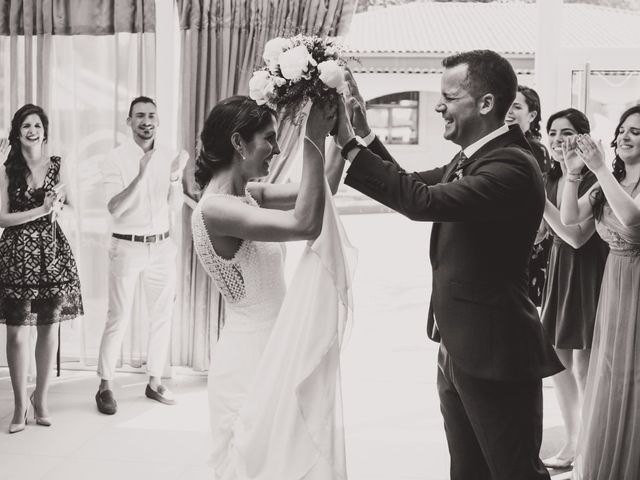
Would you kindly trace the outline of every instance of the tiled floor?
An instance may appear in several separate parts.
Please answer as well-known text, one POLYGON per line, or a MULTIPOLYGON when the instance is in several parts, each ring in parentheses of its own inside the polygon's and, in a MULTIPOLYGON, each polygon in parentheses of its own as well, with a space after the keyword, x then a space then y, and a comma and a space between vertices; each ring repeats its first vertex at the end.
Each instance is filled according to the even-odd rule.
MULTIPOLYGON (((349 477, 353 480, 444 480, 448 478, 448 455, 435 384, 437 345, 427 340, 424 332, 430 273, 427 269, 428 224, 413 223, 396 215, 356 215, 343 217, 352 242, 359 250, 359 261, 355 287, 355 324, 343 356, 343 382, 349 477)), ((94 399, 97 382, 94 372, 66 370, 50 389, 50 409, 54 424, 49 428, 29 424, 24 432, 12 435, 6 434, 12 411, 12 395, 7 368, 0 368, 0 480, 138 480, 144 478, 180 480, 213 479, 212 471, 205 464, 209 448, 206 390, 206 378, 182 369, 168 382, 180 402, 175 406, 162 405, 144 398, 145 376, 134 373, 121 373, 116 381, 119 410, 115 416, 103 416, 96 411, 94 399)), ((561 421, 552 388, 545 382, 545 438, 542 455, 553 454, 562 438, 561 421)), ((296 255, 296 245, 288 250, 293 260, 296 255)), ((554 479, 569 478, 566 474, 554 479)))

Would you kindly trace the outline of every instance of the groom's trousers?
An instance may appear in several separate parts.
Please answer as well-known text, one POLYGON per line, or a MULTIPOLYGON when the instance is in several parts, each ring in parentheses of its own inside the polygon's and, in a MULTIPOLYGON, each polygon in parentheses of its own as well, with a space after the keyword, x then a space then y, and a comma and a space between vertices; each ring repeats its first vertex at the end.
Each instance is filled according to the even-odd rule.
POLYGON ((451 459, 451 480, 535 480, 550 479, 549 474, 539 458, 539 454, 542 438, 542 380, 535 380, 502 382, 481 379, 468 375, 454 364, 442 342, 438 357, 438 375, 437 380, 440 402, 451 459))

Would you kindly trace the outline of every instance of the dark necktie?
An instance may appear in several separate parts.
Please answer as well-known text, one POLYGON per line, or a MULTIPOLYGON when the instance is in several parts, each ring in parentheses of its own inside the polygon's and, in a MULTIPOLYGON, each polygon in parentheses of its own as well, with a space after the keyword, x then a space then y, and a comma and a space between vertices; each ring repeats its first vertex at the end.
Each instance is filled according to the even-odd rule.
POLYGON ((467 157, 462 150, 458 155, 458 159, 450 181, 460 180, 463 176, 463 174, 462 170, 464 166, 464 165, 468 158, 467 157))

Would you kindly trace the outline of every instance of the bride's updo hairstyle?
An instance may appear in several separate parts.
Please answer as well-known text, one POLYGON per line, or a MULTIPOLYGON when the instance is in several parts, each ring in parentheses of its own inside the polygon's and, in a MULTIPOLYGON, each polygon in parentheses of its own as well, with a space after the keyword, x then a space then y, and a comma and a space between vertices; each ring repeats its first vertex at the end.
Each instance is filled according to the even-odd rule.
POLYGON ((200 151, 195 163, 195 180, 202 190, 220 169, 230 164, 236 151, 231 142, 232 135, 237 131, 245 141, 250 141, 257 131, 265 127, 276 114, 272 109, 265 105, 259 105, 253 100, 246 96, 232 96, 220 102, 212 109, 207 118, 200 136, 201 144, 200 151))

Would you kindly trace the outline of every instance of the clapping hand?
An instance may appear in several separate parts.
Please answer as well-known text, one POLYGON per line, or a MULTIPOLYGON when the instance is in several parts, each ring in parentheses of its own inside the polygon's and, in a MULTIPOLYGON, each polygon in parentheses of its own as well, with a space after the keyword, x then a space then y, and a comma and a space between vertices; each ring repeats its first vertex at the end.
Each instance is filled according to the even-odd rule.
POLYGON ((595 173, 602 168, 606 168, 604 148, 600 139, 597 143, 588 135, 578 135, 576 142, 577 146, 576 150, 578 155, 584 163, 591 171, 595 173))
POLYGON ((44 197, 43 204, 44 208, 47 213, 47 214, 52 212, 54 208, 55 203, 58 201, 58 194, 55 192, 50 190, 46 192, 44 197))
POLYGON ((182 173, 189 159, 189 155, 185 150, 181 150, 176 156, 173 160, 171 166, 171 171, 170 176, 172 180, 179 179, 182 175, 182 173))
POLYGON ((338 124, 337 133, 335 141, 340 147, 344 147, 345 144, 355 136, 354 128, 351 123, 347 106, 346 105, 344 99, 340 98, 338 105, 338 124))
POLYGON ((151 160, 154 153, 155 153, 155 149, 152 149, 148 151, 141 157, 140 162, 140 170, 141 172, 145 172, 151 160))
POLYGON ((62 211, 64 206, 64 202, 66 197, 64 190, 64 183, 59 183, 54 186, 51 192, 47 192, 44 203, 47 210, 52 213, 51 222, 53 223, 62 211))
POLYGON ((577 147, 577 137, 569 137, 564 140, 562 144, 562 149, 564 162, 568 173, 579 174, 582 170, 584 163, 582 159, 578 154, 577 147))
POLYGON ((346 68, 345 78, 349 92, 346 97, 347 112, 355 134, 363 138, 367 136, 371 130, 368 124, 366 114, 366 103, 360 93, 356 82, 351 71, 346 68))
POLYGON ((7 160, 9 153, 11 149, 11 146, 8 139, 1 139, 0 142, 0 162, 3 163, 7 160))

